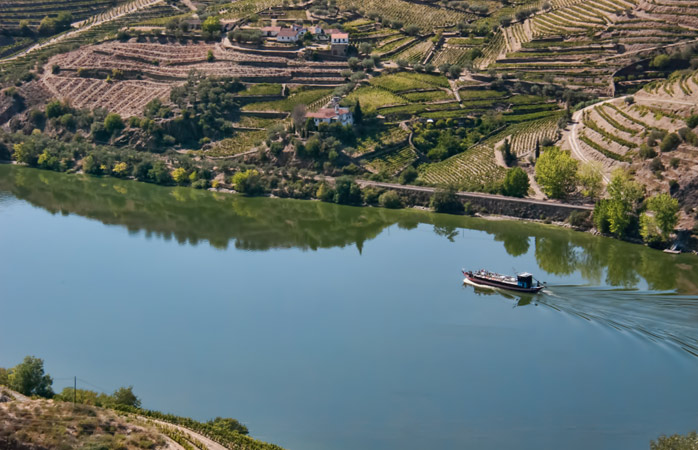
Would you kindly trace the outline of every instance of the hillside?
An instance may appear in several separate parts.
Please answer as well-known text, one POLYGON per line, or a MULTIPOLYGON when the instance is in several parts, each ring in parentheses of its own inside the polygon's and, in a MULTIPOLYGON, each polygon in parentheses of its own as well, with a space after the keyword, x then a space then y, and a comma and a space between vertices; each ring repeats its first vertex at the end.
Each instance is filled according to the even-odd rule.
MULTIPOLYGON (((47 1, 34 11, 20 0, 0 3, 8 13, 0 35, 0 132, 0 157, 47 169, 116 176, 158 183, 237 189, 232 177, 253 167, 257 172, 249 192, 300 198, 318 197, 317 176, 351 176, 383 181, 502 193, 507 174, 516 166, 529 177, 529 190, 516 195, 547 197, 536 179, 536 162, 542 149, 562 145, 580 162, 599 161, 606 183, 615 167, 627 168, 647 187, 646 196, 667 191, 681 200, 685 226, 692 229, 696 155, 686 124, 692 113, 698 65, 698 28, 696 6, 688 0, 590 0, 525 0, 516 3, 395 0, 360 2, 353 0, 290 2, 278 0, 203 1, 145 0, 107 2, 47 1), (357 117, 346 127, 311 119, 341 107, 357 117), (670 152, 642 149, 649 136, 653 144, 676 132, 681 139, 670 152)), ((585 203, 596 201, 579 187, 567 191, 564 200, 585 203)), ((351 197, 353 203, 377 203, 381 192, 351 197)))
POLYGON ((242 435, 237 442, 220 443, 215 436, 205 436, 193 430, 161 420, 116 411, 83 404, 74 405, 69 402, 29 398, 3 387, 0 391, 0 448, 11 450, 32 450, 74 448, 90 449, 119 450, 155 449, 160 450, 180 450, 271 449, 281 448, 254 440, 242 435))

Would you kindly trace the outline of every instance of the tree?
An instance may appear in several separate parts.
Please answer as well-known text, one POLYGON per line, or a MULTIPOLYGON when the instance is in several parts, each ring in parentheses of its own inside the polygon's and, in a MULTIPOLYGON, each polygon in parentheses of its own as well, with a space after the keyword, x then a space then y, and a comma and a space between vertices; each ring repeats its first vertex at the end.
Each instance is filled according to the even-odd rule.
POLYGON ((550 147, 543 152, 537 162, 535 167, 536 179, 541 185, 543 192, 550 197, 559 199, 567 197, 576 187, 576 175, 578 163, 570 156, 569 152, 562 151, 557 147, 550 147))
POLYGON ((512 153, 510 141, 507 137, 504 142, 500 148, 500 150, 503 156, 504 161, 507 166, 511 165, 516 159, 516 155, 512 153))
POLYGON ((669 436, 660 436, 655 442, 654 440, 650 442, 650 450, 696 450, 696 442, 698 442, 698 434, 694 431, 685 435, 676 434, 669 436))
POLYGON ((335 186, 335 195, 334 202, 340 204, 347 204, 352 205, 359 204, 362 200, 360 188, 351 178, 344 176, 337 178, 335 186))
POLYGON ((186 184, 189 182, 188 175, 189 175, 186 169, 185 169, 181 167, 174 169, 171 173, 171 175, 174 180, 177 184, 182 185, 186 184))
POLYGON ((627 235, 628 231, 628 227, 637 217, 634 215, 637 202, 642 198, 644 190, 643 186, 632 180, 628 173, 622 169, 618 169, 612 173, 611 181, 607 188, 609 195, 609 199, 599 201, 595 207, 594 216, 594 222, 597 228, 603 232, 609 232, 619 237, 627 235))
POLYGON ((104 128, 107 133, 111 135, 119 131, 125 127, 124 123, 120 115, 116 113, 109 113, 104 120, 104 128))
POLYGON ((413 166, 409 166, 400 174, 399 179, 400 184, 409 184, 416 180, 418 176, 417 170, 413 166))
POLYGON ((582 164, 577 175, 579 183, 582 187, 582 194, 592 199, 596 199, 600 196, 603 186, 602 166, 599 162, 593 161, 582 164))
POLYGON ((457 214, 464 212, 464 206, 457 196, 455 187, 450 186, 445 188, 436 190, 430 201, 430 206, 433 208, 435 212, 457 214))
POLYGON ((400 197, 395 191, 389 190, 380 195, 378 199, 380 206, 391 209, 398 209, 403 207, 403 203, 400 197))
POLYGON ((250 196, 255 195, 261 195, 264 191, 261 176, 257 170, 251 169, 253 170, 247 170, 243 172, 237 172, 232 178, 232 183, 236 191, 250 196))
POLYGON ((47 398, 51 398, 54 394, 51 387, 53 380, 49 375, 44 373, 43 360, 32 356, 26 356, 23 362, 11 369, 8 377, 9 387, 14 390, 24 395, 30 396, 35 395, 47 398))
POLYGON ((56 100, 51 100, 53 101, 48 102, 46 106, 46 115, 49 119, 60 116, 64 114, 64 108, 60 101, 56 100))
POLYGON ((202 25, 202 30, 204 34, 207 39, 213 39, 221 30, 221 26, 220 19, 216 16, 210 16, 205 19, 202 25))
POLYGON ((114 405, 124 406, 128 406, 138 408, 141 406, 141 402, 139 398, 133 393, 133 386, 129 386, 128 388, 122 387, 116 390, 112 395, 114 405))
POLYGON ((214 62, 215 60, 215 56, 213 52, 213 50, 209 49, 207 53, 207 62, 214 62))
POLYGON ((661 233, 664 238, 667 238, 677 225, 678 221, 678 217, 679 205, 678 200, 665 193, 661 193, 650 198, 647 202, 648 210, 654 212, 654 218, 661 233))
POLYGON ((418 34, 420 30, 418 26, 416 25, 407 25, 403 30, 405 34, 412 36, 414 36, 418 34))
POLYGON ((363 114, 359 100, 357 99, 356 103, 353 109, 353 117, 354 123, 359 124, 361 124, 363 120, 363 114))
POLYGON ((524 197, 527 195, 530 185, 528 176, 523 169, 519 167, 515 167, 508 170, 502 185, 502 191, 504 195, 515 197, 524 197))
POLYGON ((294 106, 291 114, 293 122, 297 130, 300 130, 303 126, 305 122, 307 112, 305 104, 298 104, 294 106))

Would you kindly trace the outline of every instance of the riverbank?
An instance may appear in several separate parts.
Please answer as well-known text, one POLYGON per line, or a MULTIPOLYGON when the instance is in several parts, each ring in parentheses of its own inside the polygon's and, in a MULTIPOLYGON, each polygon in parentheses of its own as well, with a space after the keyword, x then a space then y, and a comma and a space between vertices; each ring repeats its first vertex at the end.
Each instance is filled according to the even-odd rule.
MULTIPOLYGON (((351 206, 378 207, 382 206, 378 200, 381 194, 387 191, 396 191, 400 198, 399 208, 412 208, 424 211, 443 212, 453 215, 467 215, 493 219, 500 219, 542 223, 608 237, 616 237, 603 234, 594 229, 591 220, 593 207, 589 205, 576 205, 553 201, 508 197, 499 195, 474 192, 453 192, 454 197, 463 207, 462 212, 456 213, 449 211, 435 211, 431 204, 433 196, 439 189, 433 187, 397 184, 357 179, 352 181, 361 191, 360 202, 346 203, 351 206)), ((319 177, 305 178, 297 177, 296 183, 306 184, 313 188, 306 191, 316 195, 322 185, 335 186, 339 178, 331 177, 319 177)), ((207 188, 211 192, 240 195, 229 183, 214 183, 215 187, 207 188)), ((278 198, 290 198, 273 190, 269 192, 263 192, 255 196, 278 198)), ((686 247, 692 250, 698 248, 694 236, 687 240, 686 247)), ((323 200, 314 195, 290 197, 305 200, 323 200)), ((104 176, 115 180, 140 181, 132 177, 119 178, 104 176)), ((28 167, 11 161, 3 162, 16 167, 28 167)), ((202 190, 186 186, 181 186, 177 189, 187 189, 193 191, 202 190)), ((639 240, 623 239, 628 242, 645 245, 639 240)), ((65 172, 66 175, 86 175, 79 172, 65 172)), ((150 185, 154 184, 141 182, 137 184, 150 185)), ((95 180, 102 177, 95 175, 95 180)), ((55 172, 50 169, 45 172, 55 172)))

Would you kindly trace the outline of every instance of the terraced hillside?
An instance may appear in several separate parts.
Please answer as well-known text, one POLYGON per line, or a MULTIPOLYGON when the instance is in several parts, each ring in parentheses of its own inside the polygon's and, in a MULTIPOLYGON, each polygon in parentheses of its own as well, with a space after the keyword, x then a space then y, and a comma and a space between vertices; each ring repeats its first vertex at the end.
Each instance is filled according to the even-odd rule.
POLYGON ((81 21, 101 13, 126 2, 131 0, 12 0, 1 0, 0 5, 0 30, 9 31, 19 30, 21 21, 26 21, 30 27, 38 27, 41 20, 45 17, 55 17, 60 13, 65 12, 70 13, 75 22, 81 21))
POLYGON ((611 2, 605 0, 571 1, 553 2, 549 10, 539 12, 522 22, 514 24, 502 30, 504 44, 492 47, 488 58, 482 60, 481 68, 490 67, 502 74, 517 73, 519 78, 527 81, 564 83, 570 86, 610 96, 614 91, 612 77, 617 70, 631 63, 633 55, 662 46, 698 39, 698 31, 695 27, 695 7, 686 2, 667 1, 661 4, 634 0, 611 2), (673 16, 670 21, 665 18, 669 15, 673 16))
POLYGON ((269 82, 308 85, 335 86, 343 82, 340 72, 347 67, 345 62, 328 62, 320 63, 297 60, 295 52, 289 52, 287 56, 267 56, 262 52, 246 52, 216 44, 197 43, 189 44, 132 41, 128 42, 111 42, 54 56, 49 62, 54 71, 45 73, 41 80, 44 86, 57 98, 69 100, 76 106, 90 109, 100 107, 128 116, 141 113, 146 103, 155 98, 166 100, 172 87, 184 81, 193 70, 212 76, 233 76, 244 82, 269 82), (208 61, 209 50, 214 55, 214 61, 208 61))
POLYGON ((698 112, 698 71, 676 74, 671 80, 651 84, 632 97, 610 100, 587 108, 577 114, 578 123, 573 127, 564 140, 566 146, 571 149, 574 156, 581 160, 596 160, 601 162, 608 173, 615 167, 630 166, 642 176, 645 183, 650 189, 659 190, 688 183, 698 172, 698 140, 695 135, 697 128, 691 129, 689 124, 696 125, 688 119, 698 112))

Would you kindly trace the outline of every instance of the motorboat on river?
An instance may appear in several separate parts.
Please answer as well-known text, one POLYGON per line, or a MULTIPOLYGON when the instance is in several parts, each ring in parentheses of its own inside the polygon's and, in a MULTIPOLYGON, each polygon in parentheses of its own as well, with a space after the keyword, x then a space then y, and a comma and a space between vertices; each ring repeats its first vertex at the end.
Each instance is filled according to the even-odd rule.
POLYGON ((465 277, 464 282, 476 286, 481 287, 498 288, 512 291, 528 293, 538 293, 546 286, 538 281, 534 281, 533 276, 529 273, 521 273, 514 276, 510 275, 504 275, 492 272, 482 269, 475 271, 467 271, 463 269, 463 273, 465 277))

